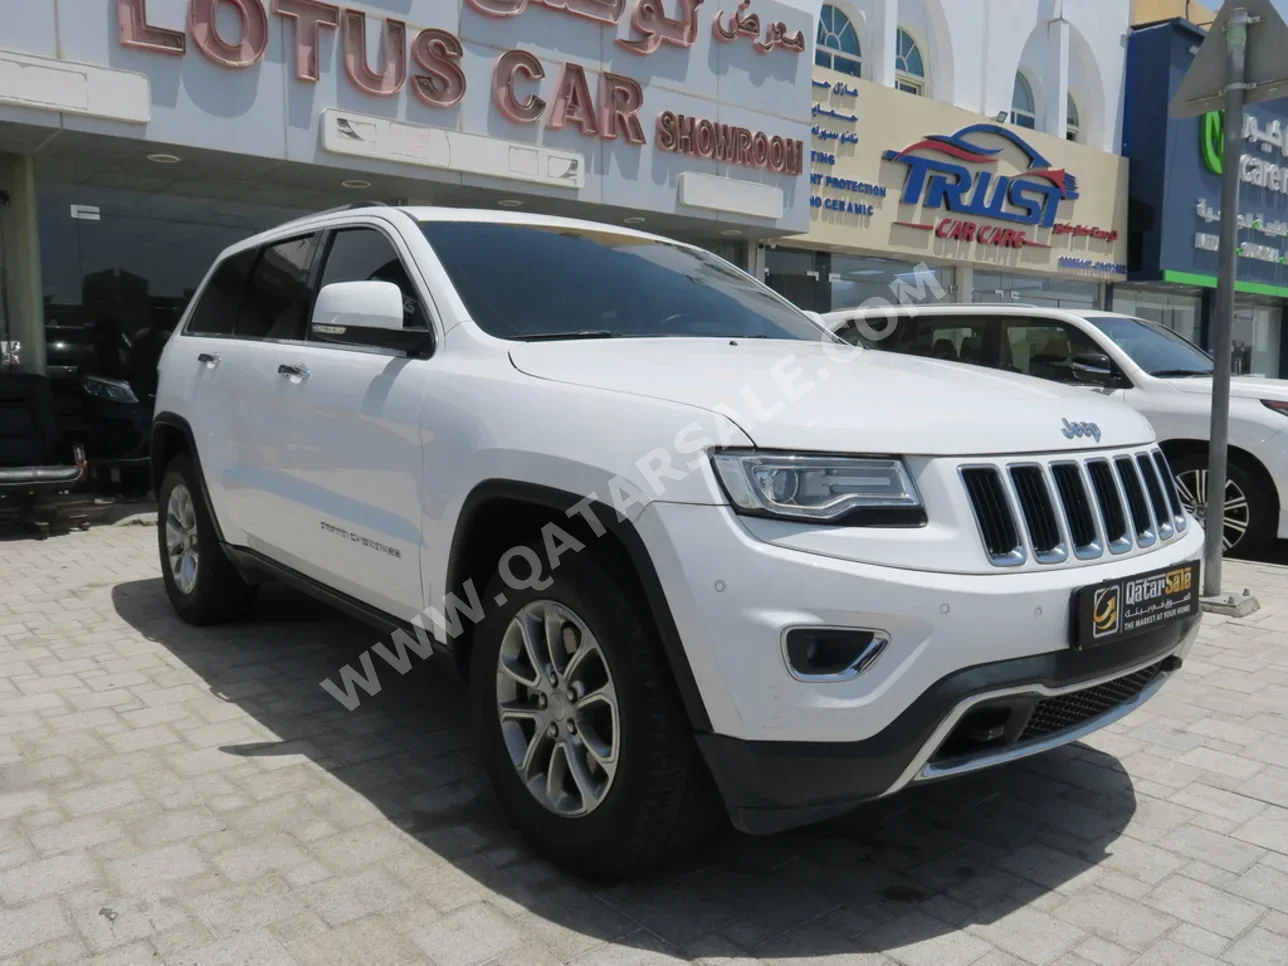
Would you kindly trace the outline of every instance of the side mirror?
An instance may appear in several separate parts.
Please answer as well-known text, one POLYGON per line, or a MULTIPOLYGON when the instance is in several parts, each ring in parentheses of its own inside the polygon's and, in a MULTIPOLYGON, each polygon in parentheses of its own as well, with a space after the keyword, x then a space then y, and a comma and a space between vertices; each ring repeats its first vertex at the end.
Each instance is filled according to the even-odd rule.
POLYGON ((398 286, 390 282, 369 280, 333 283, 323 287, 316 298, 311 324, 311 337, 324 342, 391 349, 414 355, 429 351, 431 338, 428 330, 418 328, 406 329, 404 323, 406 314, 403 295, 398 286))
POLYGON ((827 324, 825 319, 820 313, 810 310, 802 310, 804 314, 817 324, 826 328, 827 324))
POLYGON ((1080 381, 1101 385, 1116 383, 1117 379, 1112 362, 1106 354, 1100 353, 1080 353, 1073 355, 1070 364, 1070 369, 1074 377, 1080 381))

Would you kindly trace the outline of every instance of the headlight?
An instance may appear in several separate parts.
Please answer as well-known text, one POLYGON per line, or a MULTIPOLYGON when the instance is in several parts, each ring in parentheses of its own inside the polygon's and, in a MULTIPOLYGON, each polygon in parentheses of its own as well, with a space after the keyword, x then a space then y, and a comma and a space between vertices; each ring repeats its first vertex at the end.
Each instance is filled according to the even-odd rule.
POLYGON ((1268 408, 1284 415, 1288 416, 1288 402, 1282 401, 1262 400, 1263 404, 1268 408))
POLYGON ((738 512, 824 523, 910 524, 924 522, 921 499, 903 460, 888 458, 858 458, 780 454, 743 454, 728 452, 713 455, 714 468, 738 512))
POLYGON ((82 384, 84 389, 88 394, 114 402, 121 403, 137 403, 138 399, 128 383, 120 380, 96 376, 86 376, 82 384))

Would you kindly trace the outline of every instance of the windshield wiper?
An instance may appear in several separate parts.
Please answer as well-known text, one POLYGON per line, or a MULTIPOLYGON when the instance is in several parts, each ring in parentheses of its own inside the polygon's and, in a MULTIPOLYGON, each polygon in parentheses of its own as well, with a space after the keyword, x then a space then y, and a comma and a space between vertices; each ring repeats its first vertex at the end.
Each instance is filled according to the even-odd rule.
POLYGON ((1172 369, 1162 369, 1148 372, 1151 376, 1164 378, 1171 377, 1204 376, 1208 376, 1212 375, 1212 370, 1172 369))
POLYGON ((516 337, 522 341, 569 340, 615 338, 619 334, 608 330, 570 330, 572 331, 538 333, 516 337))

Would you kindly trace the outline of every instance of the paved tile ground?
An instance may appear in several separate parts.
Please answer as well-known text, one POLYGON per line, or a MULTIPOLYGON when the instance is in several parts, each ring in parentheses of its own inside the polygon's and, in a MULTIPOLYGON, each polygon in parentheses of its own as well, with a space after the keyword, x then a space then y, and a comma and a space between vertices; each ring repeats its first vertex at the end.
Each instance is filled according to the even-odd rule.
POLYGON ((1254 585, 1266 607, 1247 621, 1210 620, 1185 670, 1148 706, 1090 741, 984 777, 926 788, 813 829, 762 839, 728 834, 706 854, 663 880, 607 889, 587 887, 533 857, 500 816, 485 786, 466 726, 463 691, 445 668, 431 664, 350 714, 320 690, 317 683, 374 641, 374 633, 285 591, 267 596, 252 622, 207 631, 185 627, 172 616, 158 575, 152 529, 118 526, 38 542, 0 541, 0 962, 7 964, 438 964, 780 963, 946 966, 1023 964, 1214 964, 1265 966, 1288 963, 1288 567, 1230 564, 1230 580, 1254 585))

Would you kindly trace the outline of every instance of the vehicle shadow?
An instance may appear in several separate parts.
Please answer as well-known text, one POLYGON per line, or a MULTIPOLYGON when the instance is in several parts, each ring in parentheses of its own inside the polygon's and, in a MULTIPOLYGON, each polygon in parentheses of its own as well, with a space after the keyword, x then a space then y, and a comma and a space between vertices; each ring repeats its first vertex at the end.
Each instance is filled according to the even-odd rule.
MULTIPOLYGON (((222 752, 252 758, 287 756, 323 770, 376 808, 392 823, 487 891, 512 915, 532 914, 557 933, 668 951, 695 959, 704 956, 808 957, 896 948, 947 934, 970 924, 990 925, 1033 903, 1045 909, 1099 876, 1106 864, 1129 861, 1131 839, 1113 846, 1137 809, 1132 782, 1115 758, 1079 744, 981 775, 914 789, 818 826, 770 837, 750 837, 728 830, 682 867, 650 879, 608 887, 584 882, 535 857, 494 802, 476 755, 465 690, 448 661, 435 657, 401 678, 376 658, 384 688, 349 712, 318 685, 382 638, 378 633, 286 588, 266 587, 252 620, 215 628, 194 628, 176 619, 159 578, 114 585, 111 597, 120 617, 204 679, 214 695, 237 706, 282 740, 221 747, 222 752)), ((427 885, 421 900, 436 899, 427 885)))

